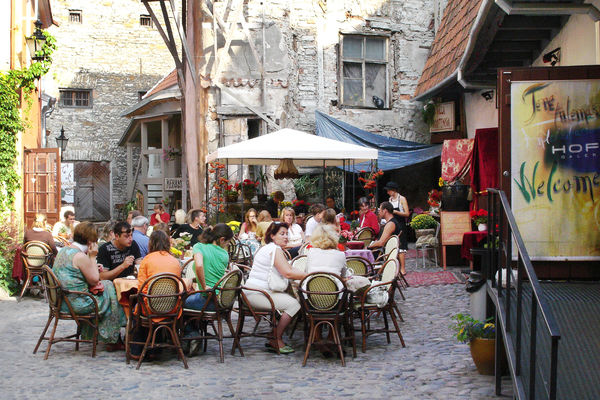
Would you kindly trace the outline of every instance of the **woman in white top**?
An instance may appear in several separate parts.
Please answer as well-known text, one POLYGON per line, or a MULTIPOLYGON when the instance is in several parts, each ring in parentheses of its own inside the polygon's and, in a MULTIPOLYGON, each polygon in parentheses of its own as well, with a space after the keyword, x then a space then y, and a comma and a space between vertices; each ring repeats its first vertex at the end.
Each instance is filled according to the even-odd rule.
POLYGON ((312 248, 310 248, 307 255, 306 268, 307 273, 319 272, 332 273, 344 277, 346 276, 346 258, 344 253, 338 249, 338 235, 333 225, 320 225, 315 228, 311 237, 311 242, 312 248))
MULTIPOLYGON (((289 279, 300 280, 306 277, 305 273, 293 270, 287 261, 282 249, 286 247, 288 240, 288 225, 281 222, 273 222, 266 231, 264 238, 266 245, 260 248, 256 254, 250 274, 245 284, 245 288, 258 289, 266 291, 273 301, 276 309, 282 314, 277 324, 276 332, 277 338, 269 342, 270 350, 278 349, 281 354, 293 353, 294 349, 290 346, 285 344, 282 339, 282 334, 291 321, 293 317, 300 309, 300 305, 297 299, 285 292, 275 292, 269 289, 268 278, 271 267, 284 278, 289 279)), ((271 310, 271 304, 265 295, 259 292, 245 290, 244 292, 251 306, 259 310, 271 310)))
POLYGON ((290 207, 285 207, 282 211, 282 219, 288 226, 288 243, 286 247, 292 258, 297 256, 299 250, 301 246, 304 241, 304 232, 299 224, 296 223, 296 217, 294 209, 290 207))

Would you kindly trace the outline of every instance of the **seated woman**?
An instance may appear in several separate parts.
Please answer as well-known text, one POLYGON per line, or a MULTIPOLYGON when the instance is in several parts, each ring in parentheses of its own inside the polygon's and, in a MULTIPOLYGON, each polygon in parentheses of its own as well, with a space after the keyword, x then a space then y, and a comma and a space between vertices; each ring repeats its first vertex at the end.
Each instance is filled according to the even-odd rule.
MULTIPOLYGON (((145 281, 155 275, 162 273, 171 273, 181 277, 181 267, 179 261, 170 254, 170 239, 165 231, 155 229, 150 237, 148 247, 148 253, 141 262, 138 274, 138 290, 140 290, 145 281)), ((135 332, 133 339, 137 342, 146 340, 148 334, 147 329, 138 328, 135 332)), ((142 352, 143 346, 136 344, 131 344, 131 355, 136 360, 142 352)), ((147 293, 147 285, 144 289, 144 293, 147 293)), ((136 311, 139 312, 139 306, 136 311)))
POLYGON ((32 229, 26 229, 24 236, 24 243, 31 241, 39 241, 47 244, 51 249, 54 256, 56 256, 57 252, 58 252, 52 233, 47 230, 46 216, 43 214, 36 214, 32 229))
POLYGON ((369 200, 365 197, 361 197, 359 200, 359 228, 363 228, 367 227, 371 228, 374 232, 375 236, 379 235, 380 227, 379 220, 377 216, 370 208, 369 200))
MULTIPOLYGON (((200 242, 195 244, 193 248, 194 256, 194 270, 197 283, 202 290, 213 287, 225 274, 229 261, 229 256, 227 250, 229 242, 233 236, 233 232, 229 226, 223 223, 219 223, 213 228, 209 227, 204 230, 200 237, 200 242)), ((202 310, 206 302, 206 295, 202 293, 197 293, 188 297, 184 307, 197 310, 202 310)), ((206 305, 206 310, 215 310, 213 303, 206 305)))
POLYGON ((288 231, 288 243, 286 247, 292 258, 296 257, 302 244, 304 241, 304 232, 301 227, 301 226, 296 223, 296 217, 294 209, 290 207, 285 207, 282 211, 282 220, 289 226, 288 231))
POLYGON ((344 277, 346 276, 346 258, 344 253, 338 249, 338 233, 332 225, 318 225, 315 229, 311 238, 311 247, 308 251, 307 255, 306 268, 306 273, 319 272, 332 273, 344 277))
MULTIPOLYGON (((339 243, 339 236, 341 229, 339 221, 336 214, 335 209, 329 208, 325 210, 322 221, 322 225, 327 225, 333 228, 337 232, 338 238, 336 246, 341 251, 345 250, 345 246, 339 243)), ((311 244, 312 242, 312 236, 311 238, 311 244)))
POLYGON ((257 214, 255 208, 250 208, 246 213, 244 217, 244 223, 240 226, 239 238, 240 242, 249 246, 252 256, 254 256, 260 246, 260 243, 257 239, 256 233, 257 229, 257 214))
POLYGON ((273 220, 268 210, 263 210, 258 214, 257 223, 256 235, 259 240, 261 240, 261 244, 265 244, 264 238, 267 230, 271 224, 272 224, 273 220))
MULTIPOLYGON (((290 346, 285 344, 282 339, 282 334, 291 321, 293 317, 300 309, 300 305, 297 299, 285 292, 274 292, 269 288, 268 279, 269 273, 272 267, 283 277, 287 279, 302 280, 307 274, 293 270, 287 261, 282 249, 288 244, 288 228, 286 223, 275 222, 270 225, 265 235, 266 245, 260 248, 255 257, 253 265, 245 285, 246 288, 265 290, 272 299, 276 309, 281 313, 281 317, 277 323, 275 340, 271 340, 269 344, 271 352, 277 349, 283 354, 293 353, 294 349, 290 346)), ((272 305, 263 293, 245 290, 244 292, 251 306, 259 310, 270 310, 272 305)))
MULTIPOLYGON (((106 349, 110 351, 124 348, 120 338, 120 328, 126 324, 126 319, 124 311, 118 302, 116 292, 112 281, 108 280, 100 281, 98 264, 96 262, 96 256, 98 252, 97 241, 97 232, 93 224, 89 222, 82 222, 75 227, 73 233, 73 243, 69 246, 63 248, 59 251, 54 263, 53 271, 66 289, 91 293, 89 287, 95 287, 101 281, 104 289, 97 294, 93 294, 97 301, 100 317, 98 329, 99 333, 98 340, 107 344, 106 349)), ((68 295, 70 301, 74 311, 79 314, 87 314, 94 310, 92 299, 86 296, 68 295)), ((85 323, 82 327, 82 338, 91 340, 93 333, 85 323)), ((61 309, 65 314, 69 312, 67 305, 63 302, 61 309)))

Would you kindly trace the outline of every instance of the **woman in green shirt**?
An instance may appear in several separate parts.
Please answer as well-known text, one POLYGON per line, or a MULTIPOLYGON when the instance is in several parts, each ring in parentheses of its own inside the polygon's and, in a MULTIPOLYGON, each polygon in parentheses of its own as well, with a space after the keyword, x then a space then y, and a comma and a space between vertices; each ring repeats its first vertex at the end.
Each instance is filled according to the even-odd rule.
MULTIPOLYGON (((229 257, 227 249, 229 242, 234 235, 230 227, 223 223, 219 223, 212 228, 206 228, 200 236, 200 242, 196 243, 193 247, 196 281, 203 291, 213 287, 224 275, 229 262, 229 257)), ((197 293, 188 297, 185 304, 185 308, 200 310, 214 310, 215 308, 213 303, 206 305, 206 296, 202 293, 197 293)))

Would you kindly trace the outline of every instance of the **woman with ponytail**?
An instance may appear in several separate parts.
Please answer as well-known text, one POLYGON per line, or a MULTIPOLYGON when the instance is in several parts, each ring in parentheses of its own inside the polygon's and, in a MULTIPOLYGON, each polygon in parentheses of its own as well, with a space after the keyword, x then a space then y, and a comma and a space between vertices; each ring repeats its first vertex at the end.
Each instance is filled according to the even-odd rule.
MULTIPOLYGON (((230 227, 223 223, 219 223, 213 227, 209 227, 204 230, 200 237, 200 241, 193 246, 194 262, 193 266, 198 284, 202 290, 213 287, 224 275, 229 262, 229 256, 227 250, 230 239, 234 236, 230 227)), ((188 297, 185 304, 185 308, 202 310, 206 302, 206 296, 202 293, 197 293, 188 297)), ((214 305, 208 304, 205 310, 214 310, 214 305)))

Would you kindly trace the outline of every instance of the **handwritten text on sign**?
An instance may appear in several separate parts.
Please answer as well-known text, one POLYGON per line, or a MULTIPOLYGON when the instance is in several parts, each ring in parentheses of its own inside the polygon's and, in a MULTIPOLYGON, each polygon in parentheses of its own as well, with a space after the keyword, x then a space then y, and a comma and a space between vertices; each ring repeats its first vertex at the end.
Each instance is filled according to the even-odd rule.
POLYGON ((430 132, 439 132, 454 131, 455 127, 454 110, 454 102, 448 102, 436 104, 435 109, 434 121, 430 127, 430 132))
POLYGON ((462 245, 463 233, 471 231, 471 219, 468 211, 464 212, 441 212, 440 220, 441 222, 441 229, 442 245, 462 245))

